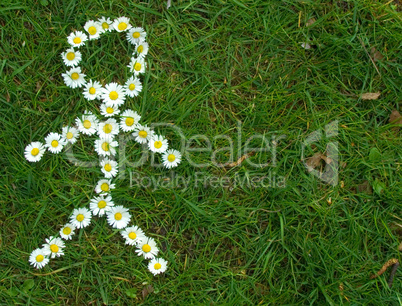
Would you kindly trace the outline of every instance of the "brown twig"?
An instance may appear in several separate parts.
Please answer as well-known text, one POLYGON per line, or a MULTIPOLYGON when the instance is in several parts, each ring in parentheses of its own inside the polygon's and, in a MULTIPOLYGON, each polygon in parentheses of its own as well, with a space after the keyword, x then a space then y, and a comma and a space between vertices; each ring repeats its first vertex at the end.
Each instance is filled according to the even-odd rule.
POLYGON ((399 262, 398 262, 394 264, 391 271, 388 283, 389 288, 391 288, 393 283, 394 277, 397 269, 399 265, 399 262))
POLYGON ((226 166, 227 168, 231 168, 239 166, 244 160, 254 155, 255 153, 256 152, 252 151, 248 153, 247 153, 242 156, 235 162, 230 163, 227 165, 226 166))
POLYGON ((398 259, 393 258, 393 259, 388 260, 378 272, 370 277, 370 279, 373 279, 383 274, 388 268, 388 267, 393 266, 388 283, 389 289, 390 287, 391 289, 394 277, 394 276, 399 265, 399 263, 398 259))
POLYGON ((364 43, 360 37, 358 37, 359 40, 365 51, 369 57, 374 66, 376 70, 380 76, 381 78, 381 73, 380 73, 378 68, 373 59, 367 50, 364 43))

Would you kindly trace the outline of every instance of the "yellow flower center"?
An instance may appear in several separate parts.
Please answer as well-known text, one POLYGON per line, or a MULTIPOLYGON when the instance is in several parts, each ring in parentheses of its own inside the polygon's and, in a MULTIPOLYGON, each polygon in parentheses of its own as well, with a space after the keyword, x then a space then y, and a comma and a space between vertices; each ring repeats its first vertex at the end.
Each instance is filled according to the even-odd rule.
POLYGON ((90 87, 89 89, 89 93, 92 95, 94 95, 96 93, 96 89, 94 87, 90 87))
POLYGON ((118 221, 122 219, 122 214, 118 212, 117 214, 116 212, 114 216, 116 221, 117 219, 118 221))
POLYGON ((84 219, 84 215, 83 214, 79 214, 76 216, 76 220, 80 222, 82 222, 84 219))
POLYGON ((57 253, 59 251, 59 247, 55 244, 53 244, 50 246, 50 250, 54 253, 57 253))
POLYGON ((70 61, 74 60, 75 56, 75 53, 73 52, 69 52, 68 54, 67 52, 66 58, 70 61))
POLYGON ((130 117, 126 118, 125 122, 127 126, 132 126, 134 123, 134 118, 130 117))
POLYGON ((139 38, 140 37, 140 33, 138 32, 134 32, 132 36, 134 37, 132 38, 139 38))
POLYGON ((109 24, 107 22, 103 22, 102 24, 102 28, 104 29, 108 29, 109 28, 109 24))
POLYGON ((157 270, 161 269, 161 267, 162 267, 160 263, 156 263, 154 266, 154 269, 157 270))
POLYGON ((106 207, 107 204, 106 201, 102 200, 98 202, 98 208, 102 209, 106 207))
POLYGON ((109 151, 109 143, 105 142, 104 142, 101 147, 103 147, 101 148, 105 151, 109 151))
POLYGON ((109 164, 105 164, 104 169, 109 172, 112 170, 112 166, 109 164))
POLYGON ((98 32, 97 31, 96 27, 92 26, 88 28, 88 31, 90 35, 94 35, 98 32))
POLYGON ((108 183, 102 183, 101 188, 101 190, 106 192, 107 191, 109 190, 109 186, 108 183))
POLYGON ((75 72, 71 74, 71 78, 74 80, 80 79, 79 78, 79 74, 76 72, 75 72))
POLYGON ((136 71, 140 71, 141 69, 141 64, 137 62, 136 64, 135 62, 134 68, 136 71))
POLYGON ((120 24, 119 22, 118 28, 121 32, 122 31, 126 29, 127 28, 127 24, 125 22, 121 22, 120 24))
POLYGON ((108 114, 112 114, 114 111, 115 110, 111 107, 107 107, 106 110, 106 111, 108 114))
POLYGON ((156 141, 154 142, 154 146, 156 149, 160 149, 162 146, 162 142, 160 141, 156 141))
POLYGON ((135 90, 135 86, 136 88, 135 84, 131 83, 129 86, 129 90, 131 91, 135 90))
POLYGON ((81 42, 81 38, 79 37, 75 37, 73 40, 74 43, 76 44, 80 44, 81 42))
POLYGON ((35 156, 39 154, 39 149, 37 148, 33 148, 31 151, 31 155, 35 156))
POLYGON ((71 228, 69 227, 65 227, 63 230, 63 234, 65 235, 69 235, 71 232, 71 228))
POLYGON ((136 239, 137 236, 135 232, 130 232, 128 236, 129 238, 133 240, 136 239))
POLYGON ((91 128, 91 122, 88 120, 84 120, 83 124, 84 128, 88 129, 91 128))
POLYGON ((151 251, 151 246, 147 244, 143 245, 142 248, 143 252, 147 253, 151 251))
POLYGON ((58 147, 59 143, 57 140, 53 140, 51 143, 51 146, 55 148, 58 147))
POLYGON ((111 124, 105 124, 103 128, 103 130, 106 134, 111 133, 113 128, 111 124))
POLYGON ((142 138, 146 138, 147 136, 147 132, 143 130, 139 132, 139 136, 142 138))
POLYGON ((167 158, 169 162, 171 162, 175 161, 176 158, 174 154, 169 154, 167 158))
POLYGON ((68 139, 72 139, 73 137, 73 133, 72 132, 68 132, 66 135, 67 140, 68 139))
POLYGON ((111 91, 109 95, 110 99, 112 100, 116 100, 118 97, 118 93, 115 91, 111 91))
POLYGON ((144 48, 143 45, 139 45, 141 46, 138 46, 137 51, 138 53, 142 53, 144 48))
POLYGON ((40 254, 36 256, 36 261, 38 262, 42 262, 44 260, 44 256, 40 254))

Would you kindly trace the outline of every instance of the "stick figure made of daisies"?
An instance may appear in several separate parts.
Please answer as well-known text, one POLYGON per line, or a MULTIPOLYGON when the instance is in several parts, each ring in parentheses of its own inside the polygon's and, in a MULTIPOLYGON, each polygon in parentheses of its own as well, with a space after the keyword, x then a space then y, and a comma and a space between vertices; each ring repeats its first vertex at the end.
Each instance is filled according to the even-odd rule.
POLYGON ((158 257, 159 250, 154 239, 147 237, 142 229, 135 225, 130 225, 131 215, 128 209, 120 205, 115 205, 112 196, 112 191, 116 186, 111 182, 118 172, 118 164, 114 159, 119 143, 114 139, 121 131, 132 133, 137 143, 147 144, 150 151, 162 154, 163 165, 167 168, 177 167, 181 160, 181 155, 179 151, 168 148, 168 141, 164 136, 158 135, 149 127, 140 123, 141 117, 136 111, 128 109, 121 112, 120 108, 124 105, 126 99, 136 97, 143 88, 139 76, 145 72, 146 65, 145 58, 148 52, 149 46, 146 40, 146 33, 143 28, 131 26, 129 18, 120 17, 114 20, 103 17, 96 21, 88 20, 84 26, 84 31, 75 31, 67 37, 69 48, 61 54, 64 64, 70 68, 62 76, 66 85, 72 88, 83 88, 83 97, 89 101, 101 100, 99 115, 86 111, 75 120, 76 126, 63 126, 61 133, 50 133, 45 137, 44 142, 32 142, 25 149, 25 158, 30 162, 38 162, 42 157, 46 150, 54 154, 60 153, 66 144, 74 144, 80 135, 97 135, 94 145, 96 151, 101 158, 100 165, 104 178, 100 179, 94 189, 95 193, 89 204, 89 209, 85 207, 77 208, 72 211, 69 222, 60 229, 59 234, 46 239, 42 247, 34 250, 29 257, 30 264, 39 269, 47 265, 49 260, 64 255, 65 241, 71 240, 76 230, 86 227, 90 224, 93 216, 106 216, 109 225, 119 230, 126 244, 136 247, 138 255, 150 260, 148 264, 149 271, 155 275, 167 271, 167 261, 158 257), (124 32, 129 43, 134 45, 135 49, 128 67, 132 76, 122 84, 115 83, 103 84, 95 80, 88 80, 79 67, 82 57, 79 48, 92 40, 99 39, 102 35, 113 31, 124 32))

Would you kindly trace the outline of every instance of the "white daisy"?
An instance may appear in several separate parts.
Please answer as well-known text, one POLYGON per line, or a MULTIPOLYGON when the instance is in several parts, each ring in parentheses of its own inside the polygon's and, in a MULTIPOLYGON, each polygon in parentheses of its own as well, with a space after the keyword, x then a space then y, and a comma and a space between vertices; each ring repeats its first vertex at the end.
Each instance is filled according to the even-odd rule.
POLYGON ((72 144, 76 143, 79 133, 78 129, 74 127, 70 127, 66 126, 62 128, 62 136, 63 140, 72 144))
POLYGON ((91 221, 91 217, 92 217, 91 213, 87 208, 83 207, 82 208, 74 209, 70 218, 70 223, 74 225, 77 228, 83 228, 89 225, 91 221))
POLYGON ((109 33, 112 29, 112 27, 111 27, 113 23, 110 18, 106 17, 101 17, 98 21, 101 25, 103 32, 109 31, 109 33))
POLYGON ((124 132, 129 132, 134 130, 139 122, 141 118, 141 117, 138 113, 130 109, 125 111, 121 114, 121 118, 120 127, 124 132))
POLYGON ((130 77, 125 84, 125 87, 126 95, 130 97, 134 97, 138 95, 141 91, 142 89, 142 85, 140 80, 136 77, 130 77))
POLYGON ((98 126, 98 135, 101 137, 111 136, 113 137, 119 133, 119 125, 115 119, 111 118, 110 118, 103 122, 100 122, 98 126))
POLYGON ((90 200, 90 208, 92 212, 93 215, 97 215, 102 216, 108 211, 110 210, 110 208, 114 206, 114 201, 113 203, 112 198, 110 195, 104 196, 100 195, 102 196, 97 196, 90 200))
POLYGON ((79 131, 84 134, 89 135, 93 135, 97 130, 98 124, 98 120, 94 114, 93 116, 93 113, 89 111, 85 111, 81 118, 76 118, 76 123, 79 131))
POLYGON ((100 179, 102 180, 99 180, 95 188, 95 192, 98 193, 104 193, 112 191, 110 190, 115 188, 115 184, 111 184, 111 180, 104 179, 100 179))
POLYGON ((147 42, 143 41, 139 41, 135 46, 135 51, 137 54, 138 58, 144 58, 148 53, 149 48, 149 44, 147 42))
POLYGON ((146 64, 144 58, 138 58, 132 57, 130 63, 127 67, 131 68, 130 69, 130 72, 133 72, 135 76, 136 76, 145 72, 146 64))
POLYGON ((66 142, 60 134, 51 132, 48 135, 45 139, 45 145, 51 153, 57 153, 61 152, 66 142))
POLYGON ((88 100, 90 100, 99 99, 102 94, 102 85, 97 81, 95 81, 89 80, 85 85, 83 93, 84 97, 88 100))
POLYGON ((51 258, 59 257, 62 255, 64 255, 63 249, 65 246, 64 241, 60 238, 56 238, 51 236, 50 238, 46 239, 46 242, 47 243, 43 244, 43 251, 45 255, 50 255, 51 258))
POLYGON ((86 82, 84 78, 86 75, 81 72, 81 68, 80 67, 76 67, 71 69, 65 73, 61 74, 64 79, 65 84, 70 87, 73 88, 81 87, 86 84, 86 82))
POLYGON ((151 259, 158 255, 159 250, 156 246, 156 244, 153 238, 146 238, 139 243, 137 247, 136 253, 138 253, 138 257, 139 256, 143 255, 145 259, 151 259))
POLYGON ((143 231, 137 226, 126 227, 121 233, 122 236, 125 240, 125 244, 131 245, 135 245, 146 239, 146 237, 143 231))
POLYGON ((130 43, 135 44, 139 43, 141 41, 145 40, 146 36, 146 33, 144 29, 140 27, 133 27, 135 28, 131 28, 127 33, 127 39, 130 43))
POLYGON ((116 153, 116 149, 114 149, 118 146, 118 142, 114 140, 112 136, 105 136, 107 137, 102 137, 99 139, 95 140, 95 149, 98 154, 98 155, 105 156, 114 156, 116 153))
POLYGON ((106 179, 107 178, 112 178, 116 176, 118 172, 118 165, 116 161, 105 158, 107 159, 102 160, 100 164, 101 168, 101 170, 104 174, 106 179))
POLYGON ((130 19, 126 17, 120 17, 116 19, 115 19, 112 25, 116 31, 121 32, 128 30, 133 27, 129 24, 130 20, 130 19))
POLYGON ((34 266, 35 268, 40 269, 47 265, 49 261, 49 259, 47 255, 45 253, 43 249, 37 248, 30 254, 29 260, 30 264, 34 266))
POLYGON ((75 51, 74 48, 70 48, 61 54, 61 55, 64 62, 66 66, 71 66, 73 67, 78 65, 82 58, 81 52, 79 51, 75 51))
POLYGON ((141 144, 146 143, 149 141, 154 134, 154 133, 149 127, 145 125, 143 126, 138 124, 135 128, 132 135, 135 137, 135 141, 141 144))
POLYGON ((106 117, 111 117, 119 114, 119 109, 117 105, 109 104, 102 103, 100 107, 101 114, 106 117))
POLYGON ((130 221, 131 216, 128 209, 123 207, 124 206, 114 206, 106 213, 108 222, 112 227, 119 229, 125 228, 128 224, 130 221))
POLYGON ((106 85, 104 89, 102 90, 102 94, 101 98, 105 104, 106 103, 111 104, 119 106, 123 104, 124 104, 125 98, 125 92, 124 87, 116 83, 111 83, 106 85))
POLYGON ((167 266, 167 261, 161 258, 154 258, 149 262, 148 267, 149 271, 155 275, 166 272, 167 266))
POLYGON ((46 150, 46 148, 42 143, 38 142, 32 142, 32 143, 26 146, 24 156, 25 154, 25 158, 30 162, 36 162, 40 160, 46 150))
POLYGON ((61 237, 62 238, 66 240, 71 240, 73 235, 76 228, 74 224, 70 223, 68 223, 61 228, 59 233, 61 237))
POLYGON ((86 22, 84 26, 85 31, 87 31, 89 35, 89 39, 95 39, 99 38, 100 34, 103 32, 101 23, 91 20, 90 20, 86 22))
POLYGON ((69 44, 73 47, 79 47, 85 44, 86 39, 87 41, 87 36, 82 32, 80 31, 76 31, 72 33, 71 33, 67 38, 69 44))
POLYGON ((154 135, 149 141, 148 144, 149 149, 153 152, 161 153, 165 152, 168 148, 168 140, 166 139, 162 136, 158 135, 154 135))
POLYGON ((169 169, 170 168, 176 167, 181 161, 181 154, 180 152, 176 150, 171 149, 169 150, 168 150, 162 155, 163 163, 164 166, 169 169))

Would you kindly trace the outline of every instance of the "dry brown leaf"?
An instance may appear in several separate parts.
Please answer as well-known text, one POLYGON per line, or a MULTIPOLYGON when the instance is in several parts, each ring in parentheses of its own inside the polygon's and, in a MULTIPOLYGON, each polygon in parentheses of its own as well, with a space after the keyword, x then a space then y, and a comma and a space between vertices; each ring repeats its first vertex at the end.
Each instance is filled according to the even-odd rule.
POLYGON ((389 121, 391 124, 402 125, 402 117, 398 111, 397 110, 393 110, 390 116, 389 121))
POLYGON ((231 168, 238 166, 246 159, 254 155, 256 153, 253 151, 249 152, 251 153, 247 153, 239 158, 236 162, 229 163, 226 167, 231 168))
POLYGON ((314 18, 310 18, 306 23, 307 28, 309 26, 310 26, 316 22, 316 19, 314 18))
POLYGON ((373 47, 371 49, 371 56, 375 62, 383 59, 385 57, 382 54, 373 47))
POLYGON ((367 180, 363 182, 364 183, 358 185, 357 188, 358 192, 362 193, 371 194, 373 193, 372 187, 371 186, 367 180))
POLYGON ((378 99, 381 94, 382 93, 376 92, 378 93, 365 93, 361 95, 361 99, 364 100, 374 100, 378 99))
POLYGON ((398 248, 398 250, 402 252, 402 241, 398 248))
POLYGON ((311 157, 307 159, 306 164, 307 166, 312 167, 307 170, 310 172, 318 166, 320 165, 321 161, 322 160, 326 161, 328 159, 326 156, 319 152, 317 152, 311 157))
POLYGON ((154 292, 154 289, 152 285, 147 285, 142 291, 142 295, 144 299, 151 293, 154 292))

